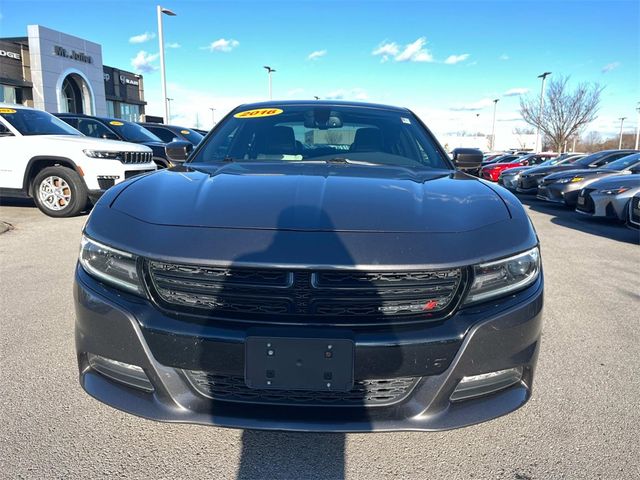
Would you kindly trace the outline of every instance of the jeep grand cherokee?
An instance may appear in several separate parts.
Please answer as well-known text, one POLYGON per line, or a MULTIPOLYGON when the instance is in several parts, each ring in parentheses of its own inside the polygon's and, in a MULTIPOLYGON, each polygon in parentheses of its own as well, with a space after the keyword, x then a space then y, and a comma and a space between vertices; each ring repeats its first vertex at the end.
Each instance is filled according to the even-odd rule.
MULTIPOLYGON (((517 409, 529 400, 541 334, 543 283, 537 235, 520 202, 506 190, 460 172, 418 117, 406 109, 366 104, 314 101, 242 105, 225 117, 195 151, 186 164, 129 181, 110 189, 97 204, 85 227, 75 280, 76 340, 81 385, 90 395, 116 408, 151 419, 246 428, 324 431, 442 430, 489 420, 517 409)), ((480 166, 481 153, 462 153, 453 161, 462 167, 480 166)))

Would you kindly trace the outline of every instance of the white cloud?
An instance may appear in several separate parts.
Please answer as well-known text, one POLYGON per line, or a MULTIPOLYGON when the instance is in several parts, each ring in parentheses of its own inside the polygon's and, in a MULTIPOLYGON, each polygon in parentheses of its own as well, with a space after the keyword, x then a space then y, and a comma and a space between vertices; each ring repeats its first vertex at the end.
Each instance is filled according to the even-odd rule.
POLYGON ((394 42, 382 42, 377 48, 372 51, 372 55, 377 56, 381 56, 381 62, 385 62, 391 57, 398 62, 404 62, 408 61, 415 62, 433 62, 434 60, 432 54, 425 48, 424 48, 427 42, 425 37, 421 37, 409 44, 408 44, 402 49, 394 42))
POLYGON ((366 100, 369 98, 367 93, 364 89, 360 88, 352 88, 350 89, 338 89, 333 91, 326 94, 323 98, 329 100, 366 100))
POLYGON ((314 51, 308 55, 307 59, 310 60, 316 60, 326 55, 327 54, 327 50, 317 50, 319 51, 314 51))
POLYGON ((518 96, 526 94, 529 92, 529 88, 513 88, 504 92, 503 96, 507 97, 514 96, 518 96))
POLYGON ((156 34, 152 32, 146 32, 141 34, 133 36, 129 38, 129 43, 133 44, 137 44, 144 43, 153 39, 156 38, 156 34))
POLYGON ((603 72, 601 73, 607 73, 621 66, 620 62, 613 62, 604 66, 601 71, 603 72))
POLYGON ((502 54, 501 56, 500 54, 499 60, 506 61, 510 60, 510 57, 506 54, 502 54))
POLYGON ((446 64, 456 64, 464 61, 471 55, 469 54, 463 54, 459 55, 451 55, 443 62, 446 64))
POLYGON ((238 41, 234 39, 227 39, 221 38, 217 40, 210 43, 211 44, 202 49, 206 49, 212 52, 216 51, 225 52, 229 52, 240 45, 238 41))
POLYGON ((450 110, 455 111, 477 111, 481 110, 493 104, 493 100, 489 98, 486 98, 479 101, 466 104, 458 105, 450 108, 450 110))
POLYGON ((301 88, 295 88, 288 91, 287 94, 288 97, 295 97, 303 93, 305 89, 301 88))
POLYGON ((407 45, 402 52, 401 52, 395 57, 395 61, 401 62, 405 61, 418 62, 432 62, 433 58, 430 52, 424 48, 427 42, 425 37, 420 37, 415 41, 407 45))
POLYGON ((389 58, 389 56, 394 57, 399 53, 399 46, 394 42, 382 42, 377 48, 372 51, 372 55, 377 56, 381 56, 381 62, 386 62, 389 58))
POLYGON ((152 63, 159 57, 159 54, 150 54, 142 50, 131 60, 131 64, 137 72, 147 73, 158 69, 159 68, 152 63))
POLYGON ((173 49, 181 48, 181 44, 177 42, 171 42, 173 43, 168 43, 166 44, 166 48, 173 49))

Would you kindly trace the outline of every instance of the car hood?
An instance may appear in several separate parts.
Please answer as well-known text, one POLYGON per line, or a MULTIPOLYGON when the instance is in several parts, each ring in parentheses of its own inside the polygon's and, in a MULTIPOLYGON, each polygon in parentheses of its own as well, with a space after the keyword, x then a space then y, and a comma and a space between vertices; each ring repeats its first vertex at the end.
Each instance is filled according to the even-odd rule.
POLYGON ((620 187, 635 188, 640 187, 640 174, 627 174, 625 175, 617 175, 601 179, 591 184, 589 188, 600 189, 611 189, 620 187))
POLYGON ((64 142, 67 144, 75 144, 84 149, 91 149, 113 151, 122 151, 149 152, 148 148, 142 145, 116 140, 101 139, 80 135, 41 135, 37 136, 29 136, 28 138, 33 141, 60 142, 64 142))
POLYGON ((505 203, 492 187, 470 176, 445 170, 415 170, 398 167, 314 164, 232 163, 219 166, 177 167, 139 178, 122 191, 111 204, 112 208, 147 223, 172 226, 308 231, 435 232, 460 232, 469 231, 510 219, 510 213, 505 203))
POLYGON ((579 168, 574 165, 570 164, 560 164, 562 165, 557 165, 542 167, 534 167, 523 173, 523 176, 533 175, 537 175, 550 174, 556 172, 567 170, 575 169, 579 168))
POLYGON ((556 180, 566 178, 570 178, 578 176, 587 178, 594 177, 607 174, 612 175, 620 174, 621 173, 613 170, 599 169, 571 169, 551 174, 545 178, 549 181, 556 180))
POLYGON ((516 166, 518 167, 513 167, 509 168, 502 172, 502 175, 509 175, 524 172, 524 171, 532 169, 534 167, 526 166, 516 166))

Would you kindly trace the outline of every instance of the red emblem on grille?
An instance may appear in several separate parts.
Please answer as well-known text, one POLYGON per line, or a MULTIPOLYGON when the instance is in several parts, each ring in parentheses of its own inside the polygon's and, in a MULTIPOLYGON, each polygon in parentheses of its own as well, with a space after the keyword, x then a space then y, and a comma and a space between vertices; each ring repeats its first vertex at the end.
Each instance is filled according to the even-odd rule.
POLYGON ((438 302, 434 300, 430 300, 423 306, 423 310, 426 311, 431 310, 437 307, 438 306, 438 302))

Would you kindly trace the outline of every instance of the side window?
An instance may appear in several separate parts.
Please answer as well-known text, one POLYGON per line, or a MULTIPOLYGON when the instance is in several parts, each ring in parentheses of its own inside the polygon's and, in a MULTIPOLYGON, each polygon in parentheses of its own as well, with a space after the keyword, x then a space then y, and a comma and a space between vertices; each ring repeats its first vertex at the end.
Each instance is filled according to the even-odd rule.
POLYGON ((593 165, 593 166, 598 167, 605 165, 611 162, 628 155, 628 153, 617 153, 619 154, 614 154, 606 157, 597 161, 593 165))
POLYGON ((10 131, 8 129, 4 124, 0 123, 0 136, 13 136, 13 133, 10 131))
POLYGON ((78 122, 77 118, 65 117, 61 118, 64 122, 77 129, 78 127, 78 122))
POLYGON ((174 133, 167 129, 160 127, 155 127, 145 126, 143 127, 149 130, 157 136, 164 142, 168 143, 173 141, 178 135, 174 133))
POLYGON ((78 121, 78 126, 76 127, 79 131, 85 135, 92 137, 99 138, 108 138, 112 139, 117 137, 112 131, 98 121, 92 119, 88 119, 80 118, 78 121))

